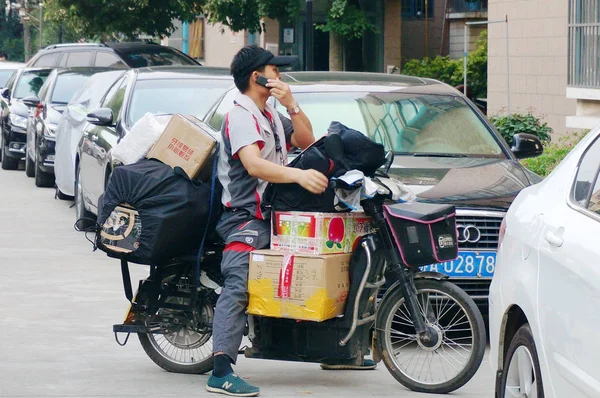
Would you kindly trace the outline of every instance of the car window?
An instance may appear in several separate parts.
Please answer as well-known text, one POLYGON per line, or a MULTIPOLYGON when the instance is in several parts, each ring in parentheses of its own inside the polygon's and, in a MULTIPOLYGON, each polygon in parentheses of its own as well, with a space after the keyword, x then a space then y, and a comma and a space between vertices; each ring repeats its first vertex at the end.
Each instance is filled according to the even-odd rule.
POLYGON ((134 68, 151 66, 168 65, 198 65, 193 60, 183 55, 168 48, 160 46, 148 48, 137 51, 128 51, 123 54, 129 65, 134 68))
POLYGON ((69 67, 88 66, 92 64, 92 59, 93 53, 90 51, 83 52, 72 52, 68 53, 68 58, 66 62, 66 66, 69 67))
POLYGON ((207 123, 216 130, 220 131, 225 114, 229 112, 233 108, 234 104, 234 100, 238 90, 234 89, 229 91, 224 97, 222 101, 221 101, 212 115, 211 114, 207 123))
POLYGON ((51 79, 49 75, 49 78, 47 79, 46 80, 40 89, 38 93, 38 97, 43 101, 44 101, 49 88, 52 83, 52 77, 51 79))
POLYGON ((156 114, 161 113, 171 114, 178 113, 186 115, 193 115, 201 120, 213 104, 231 84, 230 80, 202 78, 203 79, 180 79, 146 80, 138 81, 135 86, 127 113, 127 125, 131 126, 147 112, 156 114))
MULTIPOLYGON (((594 196, 594 193, 598 194, 598 173, 600 166, 600 138, 597 138, 585 152, 580 161, 575 180, 571 193, 571 198, 576 205, 587 208, 590 203, 590 196, 594 196)), ((593 200, 597 201, 598 197, 593 200)))
POLYGON ((113 116, 116 120, 123 104, 128 79, 126 75, 112 87, 107 94, 104 99, 102 103, 101 107, 106 108, 110 108, 113 112, 113 116))
POLYGON ((56 53, 46 54, 41 56, 37 59, 33 65, 33 66, 38 67, 50 67, 56 65, 59 57, 61 54, 57 52, 56 53))
POLYGON ((95 61, 94 65, 100 67, 127 67, 118 57, 111 53, 105 52, 97 52, 95 61))
POLYGON ((596 177, 596 182, 592 191, 589 202, 588 209, 600 215, 600 176, 596 177))
POLYGON ((14 89, 14 85, 19 71, 15 71, 10 77, 8 81, 7 82, 5 87, 7 87, 12 90, 14 89))
POLYGON ((6 69, 0 69, 0 88, 7 87, 8 85, 8 81, 10 78, 15 72, 14 70, 6 69))
POLYGON ((18 99, 33 95, 38 95, 39 91, 47 78, 51 71, 49 70, 43 70, 41 71, 26 71, 22 74, 17 83, 14 92, 13 97, 18 99))
POLYGON ((85 75, 71 74, 64 74, 58 76, 52 92, 51 99, 50 103, 57 104, 67 104, 80 87, 85 83, 89 76, 85 75))
POLYGON ((58 66, 63 67, 65 67, 67 65, 67 61, 68 59, 69 53, 63 53, 62 55, 59 63, 58 66))
MULTIPOLYGON (((506 157, 495 135, 461 97, 445 95, 396 93, 339 92, 313 92, 309 93, 294 93, 295 97, 311 122, 316 139, 326 134, 331 121, 340 121, 345 125, 361 132, 400 155, 427 154, 439 154, 462 155, 470 157, 485 157, 502 158, 506 157)), ((285 110, 277 103, 281 112, 285 115, 285 110)))

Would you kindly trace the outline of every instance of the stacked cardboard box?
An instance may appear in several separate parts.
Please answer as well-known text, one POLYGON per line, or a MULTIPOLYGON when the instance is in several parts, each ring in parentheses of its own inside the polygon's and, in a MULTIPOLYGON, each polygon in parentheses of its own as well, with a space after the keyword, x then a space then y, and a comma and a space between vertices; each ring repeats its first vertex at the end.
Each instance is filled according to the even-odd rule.
POLYGON ((350 285, 349 270, 351 254, 362 236, 371 232, 370 219, 363 213, 320 213, 298 212, 274 212, 271 240, 271 250, 256 251, 251 254, 249 276, 249 314, 314 321, 321 321, 333 318, 342 314, 350 285))

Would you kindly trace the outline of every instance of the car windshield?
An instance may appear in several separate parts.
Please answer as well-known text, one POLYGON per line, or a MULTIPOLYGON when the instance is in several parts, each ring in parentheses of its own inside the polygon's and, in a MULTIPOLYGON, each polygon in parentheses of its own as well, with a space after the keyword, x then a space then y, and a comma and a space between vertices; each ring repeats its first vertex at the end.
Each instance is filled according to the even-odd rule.
POLYGON ((316 139, 323 136, 332 121, 338 121, 349 127, 362 132, 378 142, 384 144, 386 149, 392 149, 397 155, 430 156, 505 157, 502 149, 492 132, 462 98, 454 96, 398 93, 314 92, 312 93, 295 93, 294 95, 311 122, 316 139))
POLYGON ((53 90, 51 100, 50 102, 56 104, 67 104, 73 96, 85 82, 90 76, 85 75, 71 74, 65 74, 57 76, 57 80, 53 90))
POLYGON ((146 49, 139 51, 133 51, 125 53, 124 56, 127 60, 127 62, 130 66, 135 68, 142 67, 168 65, 180 66, 183 65, 199 65, 191 59, 174 51, 162 48, 152 49, 146 49))
POLYGON ((5 86, 9 79, 15 71, 14 70, 6 69, 0 69, 0 88, 6 87, 5 86))
POLYGON ((13 98, 20 99, 29 96, 37 95, 40 89, 44 83, 51 71, 49 70, 45 70, 41 71, 27 71, 23 73, 20 77, 15 89, 13 98))
POLYGON ((147 112, 158 114, 163 113, 171 114, 178 113, 186 115, 191 115, 202 118, 212 105, 227 88, 231 86, 231 81, 224 79, 208 79, 175 79, 153 80, 143 80, 136 83, 127 115, 127 125, 131 126, 147 112))

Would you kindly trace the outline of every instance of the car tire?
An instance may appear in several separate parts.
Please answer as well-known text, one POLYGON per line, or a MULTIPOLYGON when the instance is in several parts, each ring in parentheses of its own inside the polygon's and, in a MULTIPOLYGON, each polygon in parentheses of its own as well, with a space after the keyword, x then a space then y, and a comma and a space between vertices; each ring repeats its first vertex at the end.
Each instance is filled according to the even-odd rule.
POLYGON ((96 218, 93 213, 92 213, 85 208, 83 197, 83 193, 80 184, 80 168, 78 164, 76 170, 75 193, 75 200, 76 220, 76 224, 79 230, 83 231, 90 228, 94 226, 96 222, 96 218))
MULTIPOLYGON (((35 185, 38 187, 53 187, 55 182, 55 178, 53 173, 48 173, 41 170, 39 162, 40 156, 36 148, 35 155, 35 185)), ((37 142, 36 147, 37 149, 37 142)))
POLYGON ((4 170, 15 170, 18 168, 19 158, 13 158, 7 155, 8 151, 7 145, 6 147, 3 142, 2 148, 3 154, 1 164, 1 168, 4 170))
POLYGON ((56 191, 55 198, 57 198, 60 200, 74 200, 74 196, 72 196, 65 194, 57 187, 56 186, 56 191))
POLYGON ((518 396, 526 396, 532 398, 544 398, 543 386, 540 365, 534 338, 529 324, 524 324, 516 333, 513 337, 506 355, 504 362, 504 370, 499 388, 495 395, 500 398, 508 398, 518 396), (528 380, 521 380, 526 376, 528 380), (526 391, 521 391, 522 387, 526 391))
POLYGON ((27 177, 35 177, 35 166, 34 162, 29 156, 26 150, 25 161, 25 173, 27 177))

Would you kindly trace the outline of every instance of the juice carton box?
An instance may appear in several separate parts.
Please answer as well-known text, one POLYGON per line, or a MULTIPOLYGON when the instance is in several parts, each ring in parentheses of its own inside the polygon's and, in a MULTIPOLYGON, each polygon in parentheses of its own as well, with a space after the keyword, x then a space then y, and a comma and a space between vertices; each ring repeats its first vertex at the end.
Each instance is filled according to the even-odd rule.
POLYGON ((271 246, 272 250, 316 255, 348 253, 352 252, 355 244, 360 237, 371 231, 369 224, 370 218, 363 213, 323 213, 301 212, 275 212, 272 229, 271 246))

